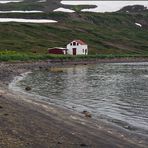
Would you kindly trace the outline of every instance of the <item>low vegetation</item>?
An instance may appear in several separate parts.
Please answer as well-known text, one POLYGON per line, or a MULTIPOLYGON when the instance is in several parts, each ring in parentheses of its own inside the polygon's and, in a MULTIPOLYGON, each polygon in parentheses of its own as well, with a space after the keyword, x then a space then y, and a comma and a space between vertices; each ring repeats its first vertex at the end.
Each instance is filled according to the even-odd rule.
POLYGON ((81 12, 81 10, 86 9, 90 9, 98 7, 95 5, 69 5, 71 6, 68 5, 64 6, 75 11, 76 12, 81 12))
POLYGON ((14 51, 10 51, 4 50, 6 51, 0 51, 0 61, 30 61, 45 60, 49 60, 53 59, 58 60, 65 60, 63 61, 70 60, 76 61, 79 60, 87 60, 92 59, 90 60, 99 59, 105 59, 122 58, 148 58, 148 55, 131 54, 105 54, 89 55, 85 56, 85 55, 74 56, 66 55, 59 55, 45 54, 31 53, 27 53, 14 51))
MULTIPOLYGON (((16 3, 0 4, 0 10, 43 10, 45 13, 33 13, 29 14, 15 13, 8 13, 6 14, 0 13, 0 18, 15 18, 38 19, 50 19, 57 20, 59 23, 49 24, 18 23, 10 22, 12 23, 0 23, 0 61, 23 60, 37 60, 58 58, 59 59, 66 59, 93 58, 103 58, 126 57, 143 57, 148 55, 148 15, 147 11, 140 11, 140 13, 128 13, 125 11, 116 12, 112 13, 102 13, 80 12, 81 9, 89 7, 87 6, 70 6, 77 13, 50 12, 48 10, 54 9, 60 5, 59 0, 52 0, 53 3, 47 1, 47 3, 36 3, 36 0, 27 1, 20 3, 16 3), (53 47, 64 47, 74 39, 80 39, 84 41, 88 44, 89 48, 89 55, 85 57, 81 56, 76 57, 56 55, 51 55, 47 54, 47 49, 53 47), (48 9, 49 4, 52 4, 52 8, 48 9), (138 23, 142 25, 142 27, 136 25, 135 23, 138 23)), ((95 6, 91 5, 90 8, 95 6)))
MULTIPOLYGON (((30 53, 34 52, 43 54, 47 52, 47 49, 53 47, 58 46, 65 47, 67 43, 74 39, 81 39, 85 41, 89 46, 89 54, 148 54, 148 42, 147 38, 148 30, 148 14, 144 13, 145 14, 137 14, 115 13, 106 13, 102 14, 96 13, 73 13, 75 14, 62 13, 57 12, 57 13, 30 14, 7 14, 7 17, 24 18, 35 18, 52 19, 60 21, 54 24, 35 24, 27 23, 29 24, 23 23, 0 23, 0 50, 13 50, 21 52, 30 53), (135 25, 135 22, 142 24, 142 27, 135 25)), ((0 14, 0 17, 5 17, 5 14, 0 14)))

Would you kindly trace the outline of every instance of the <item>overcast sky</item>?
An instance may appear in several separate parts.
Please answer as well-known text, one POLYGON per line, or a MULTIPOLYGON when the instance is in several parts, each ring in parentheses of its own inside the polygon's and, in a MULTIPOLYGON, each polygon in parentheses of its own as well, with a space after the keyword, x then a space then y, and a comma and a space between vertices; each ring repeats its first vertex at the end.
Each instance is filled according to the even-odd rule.
MULTIPOLYGON (((133 5, 138 4, 143 5, 147 7, 148 7, 148 1, 90 1, 92 0, 88 1, 84 1, 84 0, 79 1, 65 0, 67 1, 63 1, 60 3, 66 4, 70 4, 74 5, 81 4, 90 4, 90 5, 94 4, 98 6, 97 8, 93 9, 89 9, 89 11, 100 12, 111 12, 116 11, 120 9, 125 6, 129 5, 133 5)), ((87 10, 86 8, 85 10, 87 10)))

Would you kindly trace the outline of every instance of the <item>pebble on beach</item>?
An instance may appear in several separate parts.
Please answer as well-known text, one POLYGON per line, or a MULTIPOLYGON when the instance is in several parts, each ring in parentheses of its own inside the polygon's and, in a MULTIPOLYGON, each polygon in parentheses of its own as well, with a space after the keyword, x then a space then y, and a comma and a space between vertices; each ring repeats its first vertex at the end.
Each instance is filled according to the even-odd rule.
POLYGON ((31 87, 30 86, 26 86, 25 90, 28 91, 32 90, 31 89, 31 87))
POLYGON ((85 117, 91 118, 92 117, 91 113, 85 110, 81 113, 85 115, 85 117))

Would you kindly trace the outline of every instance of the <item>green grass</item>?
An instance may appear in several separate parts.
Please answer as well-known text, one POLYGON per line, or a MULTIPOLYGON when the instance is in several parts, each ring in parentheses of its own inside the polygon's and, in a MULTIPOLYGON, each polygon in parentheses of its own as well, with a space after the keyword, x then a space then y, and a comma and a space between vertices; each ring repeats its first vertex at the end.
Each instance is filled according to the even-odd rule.
MULTIPOLYGON (((7 17, 28 18, 45 18, 59 20, 59 23, 53 24, 42 24, 20 23, 0 23, 0 51, 6 50, 12 51, 16 51, 21 54, 7 56, 17 60, 17 57, 22 57, 19 59, 39 59, 46 58, 47 49, 52 47, 57 46, 65 47, 67 43, 68 43, 74 39, 82 39, 88 44, 89 48, 89 54, 92 55, 105 55, 140 55, 140 56, 148 54, 148 42, 147 37, 148 33, 148 13, 138 14, 112 13, 106 13, 102 14, 98 13, 78 13, 74 14, 62 13, 54 13, 32 14, 7 14, 7 17), (144 20, 147 24, 141 28, 135 25, 135 22, 139 22, 144 20), (35 51, 35 55, 33 54, 35 51)), ((0 17, 6 17, 5 14, 0 14, 0 17)), ((4 55, 0 58, 7 59, 4 55)))
POLYGON ((29 2, 30 3, 23 2, 19 2, 21 3, 12 3, 4 4, 0 4, 0 10, 3 11, 20 10, 44 10, 45 4, 43 3, 29 2))
POLYGON ((96 8, 98 6, 94 5, 69 5, 64 7, 68 7, 70 9, 74 10, 76 12, 81 12, 81 10, 86 9, 96 8))
POLYGON ((105 59, 122 58, 148 58, 148 53, 147 55, 143 55, 133 54, 134 55, 128 54, 105 54, 89 55, 85 56, 85 55, 74 56, 66 55, 61 55, 45 54, 28 53, 26 53, 13 51, 9 51, 5 50, 0 52, 0 61, 30 61, 47 60, 51 59, 62 60, 71 60, 75 61, 80 60, 99 59, 105 59))

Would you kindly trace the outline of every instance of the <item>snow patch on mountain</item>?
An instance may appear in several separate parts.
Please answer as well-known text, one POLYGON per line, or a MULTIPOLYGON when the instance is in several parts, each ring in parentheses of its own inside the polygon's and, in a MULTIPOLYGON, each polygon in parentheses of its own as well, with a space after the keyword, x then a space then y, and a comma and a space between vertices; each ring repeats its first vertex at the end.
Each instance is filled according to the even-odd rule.
POLYGON ((73 10, 64 8, 60 7, 62 8, 55 9, 54 12, 67 12, 72 13, 76 11, 73 10))
POLYGON ((43 11, 34 10, 30 11, 17 11, 13 10, 15 11, 0 11, 0 13, 43 13, 43 11))
POLYGON ((16 18, 0 18, 0 22, 13 22, 26 23, 56 23, 58 22, 54 20, 42 19, 24 19, 18 18, 20 19, 16 18))
POLYGON ((41 2, 46 2, 48 0, 39 0, 38 2, 43 3, 41 2))
POLYGON ((7 1, 1 0, 0 3, 3 4, 14 2, 16 3, 17 2, 21 2, 25 0, 7 0, 9 1, 5 0, 7 1))
POLYGON ((136 26, 142 27, 142 25, 138 23, 135 23, 135 25, 138 25, 136 26))

